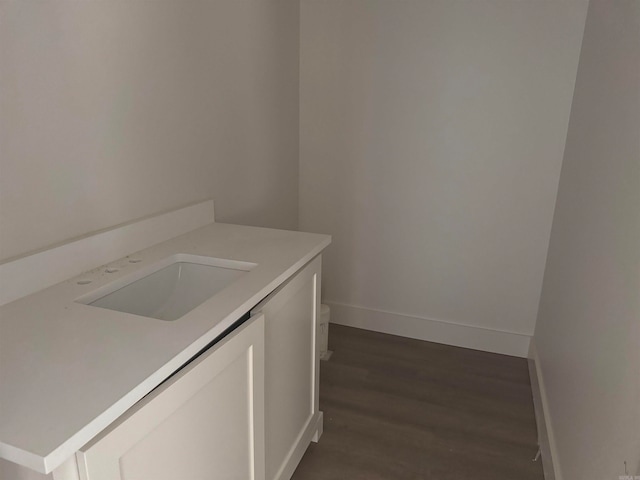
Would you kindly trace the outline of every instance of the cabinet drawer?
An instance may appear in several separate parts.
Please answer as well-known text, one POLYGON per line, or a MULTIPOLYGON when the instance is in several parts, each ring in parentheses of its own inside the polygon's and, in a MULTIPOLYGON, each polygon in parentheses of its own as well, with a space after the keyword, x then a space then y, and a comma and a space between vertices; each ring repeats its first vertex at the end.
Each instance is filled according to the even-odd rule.
POLYGON ((119 419, 77 453, 81 480, 233 480, 264 480, 264 317, 260 315, 252 318, 135 405, 119 419))

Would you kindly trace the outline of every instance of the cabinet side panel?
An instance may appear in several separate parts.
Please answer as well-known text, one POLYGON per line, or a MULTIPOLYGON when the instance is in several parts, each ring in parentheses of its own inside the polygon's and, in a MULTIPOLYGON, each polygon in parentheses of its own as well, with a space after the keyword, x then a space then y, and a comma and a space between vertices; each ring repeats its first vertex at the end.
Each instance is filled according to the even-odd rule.
POLYGON ((277 312, 268 317, 266 341, 266 359, 268 371, 265 388, 266 396, 266 417, 267 439, 266 445, 268 462, 267 467, 268 478, 273 478, 281 466, 278 460, 286 457, 289 451, 308 424, 313 414, 313 380, 310 374, 310 358, 312 351, 310 347, 313 333, 311 322, 307 319, 312 301, 313 290, 308 282, 298 293, 277 312))
POLYGON ((319 258, 312 262, 271 298, 260 307, 265 316, 265 383, 266 473, 269 480, 287 478, 294 469, 305 450, 311 437, 311 429, 318 414, 317 395, 317 367, 316 336, 317 284, 320 262, 319 258))

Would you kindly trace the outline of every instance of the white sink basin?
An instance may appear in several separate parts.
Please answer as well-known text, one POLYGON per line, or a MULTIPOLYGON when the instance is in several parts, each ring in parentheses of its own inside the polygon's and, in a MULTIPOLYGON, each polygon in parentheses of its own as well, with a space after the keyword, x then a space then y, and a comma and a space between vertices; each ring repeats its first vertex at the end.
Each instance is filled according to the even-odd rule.
POLYGON ((79 303, 167 321, 172 321, 178 319, 204 302, 244 275, 257 264, 252 263, 206 257, 178 254, 140 271, 134 275, 122 278, 77 300, 79 303))

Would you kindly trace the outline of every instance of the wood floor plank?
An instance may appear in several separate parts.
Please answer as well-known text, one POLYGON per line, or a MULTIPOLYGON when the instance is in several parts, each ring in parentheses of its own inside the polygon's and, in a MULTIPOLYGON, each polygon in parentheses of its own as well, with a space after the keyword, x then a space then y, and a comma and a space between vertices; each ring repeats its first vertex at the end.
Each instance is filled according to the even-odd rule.
POLYGON ((517 358, 415 340, 331 324, 329 346, 334 352, 329 362, 321 362, 320 406, 324 413, 324 433, 319 443, 310 446, 293 476, 294 480, 366 479, 371 480, 514 480, 543 480, 542 465, 532 461, 537 449, 537 437, 531 391, 526 360, 517 358))

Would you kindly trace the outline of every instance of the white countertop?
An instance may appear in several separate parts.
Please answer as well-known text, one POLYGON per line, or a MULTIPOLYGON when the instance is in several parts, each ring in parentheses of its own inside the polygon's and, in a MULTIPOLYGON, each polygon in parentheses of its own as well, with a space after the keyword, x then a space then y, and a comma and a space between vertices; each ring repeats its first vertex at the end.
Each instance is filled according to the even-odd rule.
POLYGON ((285 280, 324 249, 330 242, 330 236, 214 223, 131 255, 142 261, 133 264, 124 259, 108 264, 119 269, 114 273, 105 273, 104 266, 0 307, 0 457, 44 473, 52 471, 238 319, 285 280), (177 253, 205 256, 256 263, 257 267, 178 320, 164 321, 76 303, 76 299, 105 285, 177 253), (77 285, 79 278, 92 280, 89 285, 77 285))

